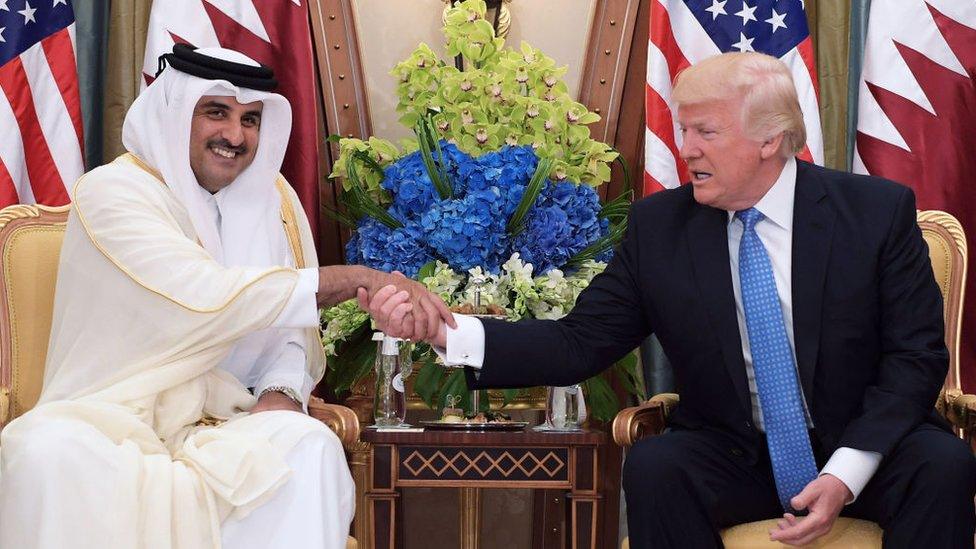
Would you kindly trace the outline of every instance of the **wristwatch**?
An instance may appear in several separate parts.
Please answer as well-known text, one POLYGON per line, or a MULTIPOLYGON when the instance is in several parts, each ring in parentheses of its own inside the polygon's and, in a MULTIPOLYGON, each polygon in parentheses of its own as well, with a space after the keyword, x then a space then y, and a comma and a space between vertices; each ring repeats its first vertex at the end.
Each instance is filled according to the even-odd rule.
POLYGON ((272 385, 264 388, 258 396, 258 398, 269 392, 277 392, 285 395, 298 405, 303 407, 304 403, 301 397, 293 388, 283 385, 272 385))

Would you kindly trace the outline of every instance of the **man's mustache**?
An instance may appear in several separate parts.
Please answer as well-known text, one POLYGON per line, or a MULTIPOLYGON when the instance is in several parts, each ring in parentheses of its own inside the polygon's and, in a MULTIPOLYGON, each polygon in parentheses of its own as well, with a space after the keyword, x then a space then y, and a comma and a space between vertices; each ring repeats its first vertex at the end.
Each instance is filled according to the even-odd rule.
POLYGON ((239 145, 232 145, 227 139, 221 139, 217 140, 211 140, 207 142, 208 148, 217 147, 222 148, 237 154, 243 154, 247 152, 247 146, 243 143, 239 145))

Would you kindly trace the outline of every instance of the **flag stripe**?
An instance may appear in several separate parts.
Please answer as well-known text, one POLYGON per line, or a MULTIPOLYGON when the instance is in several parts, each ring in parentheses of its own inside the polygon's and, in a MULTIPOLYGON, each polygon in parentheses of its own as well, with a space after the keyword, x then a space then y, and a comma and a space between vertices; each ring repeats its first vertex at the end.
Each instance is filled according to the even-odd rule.
MULTIPOLYGON (((66 188, 73 183, 83 170, 83 157, 76 134, 72 130, 73 124, 67 106, 61 99, 61 94, 51 68, 46 59, 42 45, 39 43, 25 51, 21 56, 29 87, 34 97, 44 97, 45 101, 38 101, 34 104, 46 148, 50 151, 62 184, 60 191, 65 194, 64 201, 59 203, 45 202, 48 206, 67 203, 66 188)), ((35 188, 35 195, 40 197, 35 188)))
POLYGON ((68 29, 64 29, 42 40, 42 46, 53 76, 75 129, 82 155, 84 150, 83 129, 77 74, 75 63, 75 55, 68 29))
POLYGON ((676 158, 668 149, 666 144, 652 131, 649 129, 645 131, 645 148, 651 153, 647 160, 646 170, 648 174, 664 188, 672 188, 676 187, 681 183, 676 162, 676 158))
POLYGON ((18 202, 18 194, 15 184, 2 159, 0 159, 0 204, 13 204, 18 202))
POLYGON ((23 142, 17 120, 5 94, 0 91, 0 160, 5 166, 14 184, 19 200, 15 197, 13 201, 0 203, 3 206, 19 202, 26 203, 31 203, 35 202, 29 179, 26 172, 26 166, 24 162, 24 151, 23 142))
POLYGON ((22 138, 26 168, 36 200, 48 204, 65 204, 67 198, 62 180, 44 137, 35 107, 34 99, 21 58, 14 58, 0 68, 0 86, 10 104, 15 107, 13 110, 22 138))

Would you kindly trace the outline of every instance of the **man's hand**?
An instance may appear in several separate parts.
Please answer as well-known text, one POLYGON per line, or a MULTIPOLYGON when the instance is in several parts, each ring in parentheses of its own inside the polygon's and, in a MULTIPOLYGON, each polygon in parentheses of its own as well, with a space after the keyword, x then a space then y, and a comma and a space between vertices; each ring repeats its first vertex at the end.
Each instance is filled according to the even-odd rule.
POLYGON ((778 529, 770 531, 770 539, 790 545, 807 545, 819 537, 829 532, 844 505, 853 498, 853 494, 841 480, 831 474, 825 474, 812 481, 796 496, 791 501, 791 506, 795 509, 807 509, 810 513, 805 517, 797 517, 789 513, 784 514, 784 518, 778 521, 778 529))
POLYGON ((283 393, 276 391, 269 391, 262 394, 255 405, 250 411, 251 414, 267 411, 284 410, 295 411, 300 413, 304 413, 303 407, 288 396, 283 393))
MULTIPOLYGON (((412 280, 397 272, 387 273, 357 265, 336 265, 319 267, 319 286, 316 295, 317 302, 320 307, 328 307, 358 296, 360 289, 365 289, 367 302, 373 299, 380 289, 392 285, 398 290, 406 292, 411 306, 409 312, 402 321, 403 325, 411 324, 410 337, 394 336, 422 340, 436 333, 440 323, 445 322, 452 327, 456 327, 453 315, 440 297, 430 292, 419 282, 412 280)), ((360 305, 364 303, 360 297, 360 305)), ((369 310, 365 305, 364 310, 369 310)))
POLYGON ((453 315, 440 297, 432 293, 418 282, 410 279, 398 272, 393 272, 380 279, 384 284, 378 288, 365 286, 358 289, 357 296, 361 308, 369 312, 380 329, 389 336, 419 341, 433 338, 444 323, 457 327, 453 315))
POLYGON ((365 288, 360 288, 357 294, 360 307, 364 310, 368 311, 379 329, 389 336, 418 341, 428 341, 436 346, 444 347, 446 339, 446 322, 440 317, 435 317, 436 325, 433 329, 428 325, 424 326, 425 332, 417 332, 417 324, 412 317, 414 306, 411 301, 409 291, 399 290, 394 285, 388 285, 376 292, 371 299, 365 288))

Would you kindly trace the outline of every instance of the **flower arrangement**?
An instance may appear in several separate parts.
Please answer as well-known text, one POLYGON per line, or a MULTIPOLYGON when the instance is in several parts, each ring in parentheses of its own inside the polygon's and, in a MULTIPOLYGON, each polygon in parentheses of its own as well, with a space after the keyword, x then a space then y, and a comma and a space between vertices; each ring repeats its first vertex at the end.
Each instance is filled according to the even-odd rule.
MULTIPOLYGON (((332 176, 342 180, 339 202, 344 208, 331 213, 354 230, 346 248, 346 261, 389 272, 396 270, 423 283, 452 306, 472 305, 476 289, 483 304, 513 320, 524 318, 556 319, 566 314, 593 277, 602 271, 623 234, 631 192, 602 205, 595 188, 610 178, 610 164, 618 155, 611 147, 591 139, 587 126, 600 118, 570 98, 560 77, 566 69, 524 42, 519 50, 507 49, 487 20, 484 0, 467 0, 446 11, 447 54, 459 57, 457 64, 446 64, 424 43, 390 73, 398 79, 400 121, 415 129, 416 139, 404 140, 399 148, 384 139, 339 139, 339 154, 332 176)), ((369 317, 352 300, 322 312, 323 342, 331 359, 326 382, 339 394, 370 373, 373 359, 369 317)), ((425 344, 417 344, 412 358, 422 364, 413 388, 431 407, 443 407, 446 395, 467 394, 462 370, 447 371, 435 363, 435 353, 425 344)), ((605 374, 583 383, 594 418, 611 419, 618 406, 605 374)), ((613 368, 633 394, 642 394, 636 361, 632 355, 613 368)), ((506 404, 518 391, 504 391, 506 404)))

